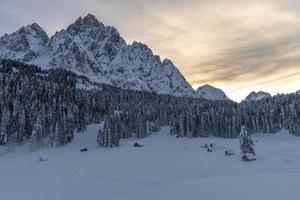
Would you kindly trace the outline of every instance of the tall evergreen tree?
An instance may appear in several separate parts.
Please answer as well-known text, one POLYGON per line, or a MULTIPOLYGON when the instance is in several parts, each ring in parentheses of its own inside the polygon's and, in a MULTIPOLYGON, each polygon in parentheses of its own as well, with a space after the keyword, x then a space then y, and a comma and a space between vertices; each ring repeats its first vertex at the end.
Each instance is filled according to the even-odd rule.
POLYGON ((254 143, 250 135, 247 131, 244 125, 243 127, 242 125, 240 135, 239 137, 240 141, 240 148, 242 152, 242 154, 249 154, 247 153, 255 155, 255 152, 253 147, 254 145, 254 143))

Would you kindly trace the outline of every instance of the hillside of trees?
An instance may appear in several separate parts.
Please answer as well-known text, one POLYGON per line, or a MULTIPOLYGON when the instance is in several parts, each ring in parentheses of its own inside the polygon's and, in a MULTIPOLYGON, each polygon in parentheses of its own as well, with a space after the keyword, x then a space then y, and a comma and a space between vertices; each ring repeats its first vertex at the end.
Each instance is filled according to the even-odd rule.
POLYGON ((75 132, 83 132, 89 124, 105 122, 104 130, 99 131, 98 143, 108 147, 117 144, 119 139, 133 137, 140 138, 145 137, 165 125, 171 126, 171 134, 180 137, 205 137, 210 136, 231 138, 239 135, 241 125, 245 125, 249 133, 275 133, 283 128, 288 129, 291 133, 300 137, 300 96, 295 94, 279 95, 261 101, 236 103, 231 101, 212 101, 188 97, 179 97, 117 88, 109 85, 92 83, 84 77, 79 76, 69 71, 59 69, 43 70, 39 67, 9 60, 1 60, 0 68, 0 145, 14 145, 29 143, 32 150, 43 147, 59 147, 71 141, 75 132), (94 86, 90 88, 82 88, 82 83, 94 86))

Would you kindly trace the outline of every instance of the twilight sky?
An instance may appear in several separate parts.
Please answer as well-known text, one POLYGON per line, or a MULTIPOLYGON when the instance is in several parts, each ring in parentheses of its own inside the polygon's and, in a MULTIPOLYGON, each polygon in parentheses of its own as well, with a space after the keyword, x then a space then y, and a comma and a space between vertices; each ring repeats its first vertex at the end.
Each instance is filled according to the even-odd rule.
POLYGON ((46 30, 49 36, 73 22, 80 16, 84 16, 89 13, 94 15, 105 24, 115 26, 127 42, 130 43, 135 40, 147 44, 155 54, 159 54, 163 58, 170 58, 180 70, 194 88, 207 83, 223 89, 230 98, 239 101, 252 91, 262 90, 272 94, 293 92, 300 89, 300 2, 296 0, 175 0, 51 0, 0 0, 0 35, 12 32, 23 26, 36 22, 46 30))

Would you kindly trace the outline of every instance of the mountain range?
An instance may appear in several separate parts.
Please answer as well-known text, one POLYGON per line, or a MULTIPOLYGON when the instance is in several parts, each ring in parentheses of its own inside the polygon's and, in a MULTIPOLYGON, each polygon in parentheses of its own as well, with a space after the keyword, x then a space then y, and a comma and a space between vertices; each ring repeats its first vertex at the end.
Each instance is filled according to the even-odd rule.
POLYGON ((0 59, 9 59, 21 61, 30 64, 34 64, 45 69, 54 68, 64 68, 72 71, 80 75, 84 75, 94 82, 107 84, 127 89, 132 89, 181 96, 191 96, 209 99, 222 99, 223 93, 219 89, 207 91, 210 95, 205 94, 204 96, 195 91, 172 62, 168 59, 161 60, 159 56, 153 54, 152 50, 147 45, 137 42, 128 45, 114 27, 106 26, 95 18, 95 16, 89 14, 83 18, 80 17, 67 28, 55 33, 50 39, 44 30, 36 23, 23 27, 11 34, 6 34, 0 38, 0 59), (217 94, 212 93, 217 92, 217 94))
POLYGON ((0 58, 17 60, 31 64, 35 64, 43 68, 57 68, 61 67, 87 77, 92 81, 100 83, 104 83, 127 89, 132 89, 167 94, 172 94, 178 96, 194 96, 194 90, 171 61, 167 59, 162 60, 156 55, 144 44, 137 42, 128 45, 115 28, 110 26, 105 26, 92 15, 89 14, 83 18, 79 18, 72 24, 65 29, 55 33, 50 39, 45 31, 36 23, 21 28, 17 31, 11 34, 7 34, 0 38, 0 58))
MULTIPOLYGON (((127 44, 115 27, 107 26, 97 20, 95 16, 89 14, 83 18, 81 16, 73 23, 66 28, 56 33, 51 37, 36 23, 22 27, 18 30, 10 34, 6 34, 0 38, 0 59, 9 59, 21 61, 30 64, 34 64, 44 69, 57 68, 64 68, 86 77, 92 82, 103 83, 126 89, 131 89, 180 96, 189 96, 212 100, 230 100, 223 91, 210 85, 205 85, 200 87, 195 91, 176 67, 171 60, 167 59, 162 60, 158 55, 154 55, 151 49, 146 45, 139 42, 135 42, 127 44)), ((266 97, 266 94, 256 93, 258 94, 251 93, 245 100, 255 100, 266 97)))

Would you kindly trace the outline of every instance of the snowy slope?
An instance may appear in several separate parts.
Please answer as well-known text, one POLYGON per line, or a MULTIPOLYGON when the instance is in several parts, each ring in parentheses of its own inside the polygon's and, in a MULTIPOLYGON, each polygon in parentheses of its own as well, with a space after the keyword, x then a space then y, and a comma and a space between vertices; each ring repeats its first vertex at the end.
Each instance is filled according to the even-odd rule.
POLYGON ((196 90, 196 97, 202 98, 210 100, 229 100, 229 99, 226 95, 222 90, 209 85, 205 85, 200 87, 196 90))
POLYGON ((256 101, 265 99, 270 97, 272 96, 268 93, 261 91, 259 92, 252 92, 246 97, 245 101, 256 101))
POLYGON ((0 178, 1 198, 7 200, 23 199, 28 200, 58 200, 67 199, 78 200, 87 199, 92 200, 96 199, 117 200, 164 200, 168 199, 177 200, 187 199, 192 200, 204 199, 209 200, 251 200, 255 199, 294 200, 300 195, 298 184, 300 176, 300 153, 299 146, 300 138, 284 133, 269 135, 265 134, 255 135, 259 142, 255 146, 258 161, 252 162, 241 162, 239 154, 239 143, 237 139, 206 138, 185 138, 179 139, 169 135, 169 128, 164 128, 161 132, 137 141, 145 145, 145 148, 133 148, 134 139, 122 140, 120 148, 97 148, 95 140, 99 126, 88 127, 88 134, 80 134, 75 136, 75 140, 71 143, 58 149, 47 149, 35 152, 27 152, 11 153, 0 156, 0 178), (213 143, 216 149, 211 154, 199 146, 213 143), (228 148, 234 149, 236 155, 229 157, 224 156, 224 151, 228 148), (37 162, 40 155, 49 160, 45 162, 37 162), (86 147, 90 150, 82 154, 78 149, 86 147))
POLYGON ((162 60, 156 55, 144 44, 135 42, 129 46, 114 27, 106 26, 97 20, 94 16, 90 14, 83 18, 79 18, 72 24, 65 29, 58 32, 49 39, 45 32, 36 24, 24 27, 12 34, 3 36, 0 40, 0 58, 8 58, 23 61, 31 64, 35 64, 44 68, 57 68, 62 67, 70 70, 80 75, 84 75, 93 81, 100 83, 104 83, 127 89, 133 89, 182 96, 193 96, 195 92, 172 62, 168 59, 162 60))
POLYGON ((5 34, 4 36, 0 38, 0 58, 6 58, 19 60, 24 61, 30 61, 36 58, 45 53, 46 49, 46 44, 49 38, 43 29, 35 23, 21 28, 17 31, 9 35, 5 34))

